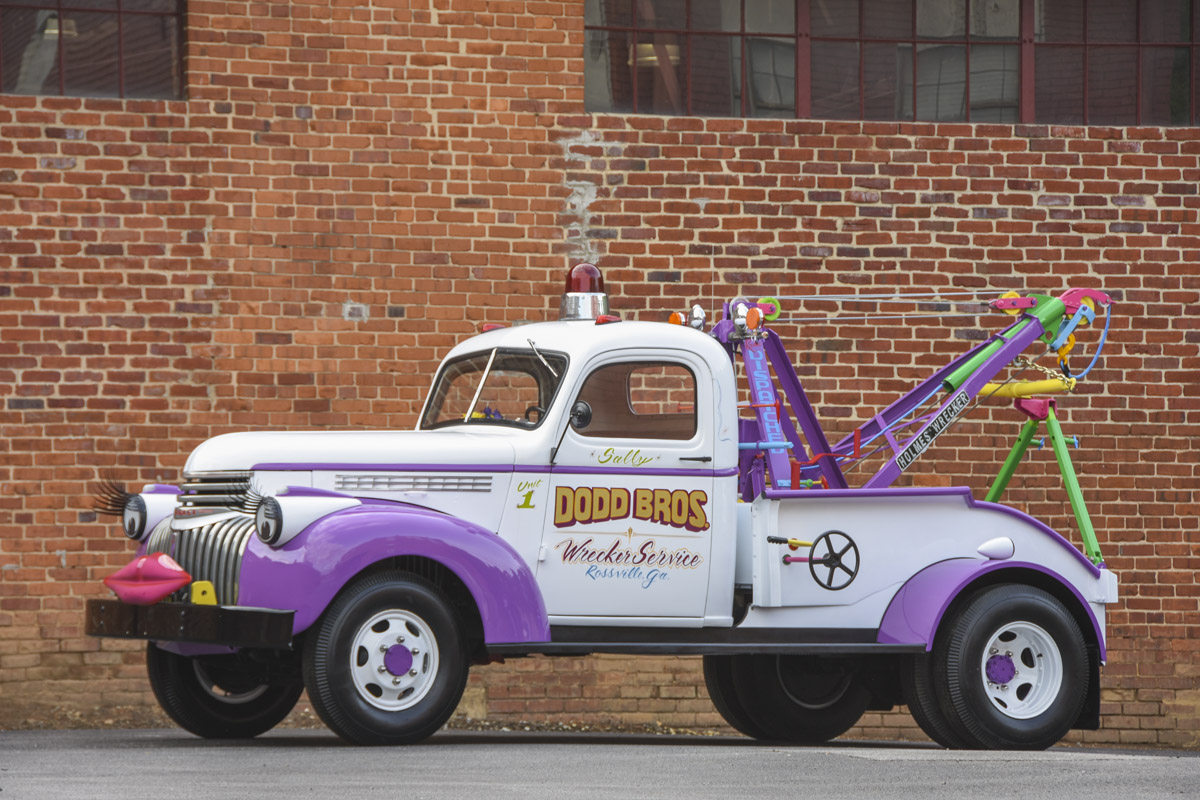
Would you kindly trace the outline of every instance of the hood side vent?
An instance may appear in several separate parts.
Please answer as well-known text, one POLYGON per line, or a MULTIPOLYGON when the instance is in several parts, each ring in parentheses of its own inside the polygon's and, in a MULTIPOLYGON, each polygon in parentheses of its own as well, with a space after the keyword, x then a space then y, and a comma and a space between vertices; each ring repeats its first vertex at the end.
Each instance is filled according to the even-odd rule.
POLYGON ((335 491, 416 491, 439 492, 491 492, 492 475, 456 475, 356 474, 335 475, 335 491))

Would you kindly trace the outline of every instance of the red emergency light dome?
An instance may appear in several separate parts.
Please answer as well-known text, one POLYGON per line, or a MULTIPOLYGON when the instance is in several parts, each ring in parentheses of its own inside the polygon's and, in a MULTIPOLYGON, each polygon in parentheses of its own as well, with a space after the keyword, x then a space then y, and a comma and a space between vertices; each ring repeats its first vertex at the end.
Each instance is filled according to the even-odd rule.
POLYGON ((604 283, 601 271, 594 265, 586 262, 575 265, 568 271, 566 280, 565 293, 604 293, 604 283))
POLYGON ((559 320, 593 320, 609 313, 608 297, 604 290, 604 284, 601 272, 595 265, 588 263, 579 263, 568 270, 564 293, 561 300, 559 320))

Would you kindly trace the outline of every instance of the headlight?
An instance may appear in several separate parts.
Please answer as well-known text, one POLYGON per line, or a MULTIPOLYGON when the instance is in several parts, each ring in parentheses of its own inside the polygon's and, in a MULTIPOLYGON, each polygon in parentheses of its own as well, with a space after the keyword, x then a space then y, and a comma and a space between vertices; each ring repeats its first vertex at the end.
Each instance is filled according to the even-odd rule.
POLYGON ((123 512, 123 528, 125 533, 130 539, 139 540, 142 536, 146 528, 147 518, 147 508, 146 503, 141 494, 133 495, 126 501, 123 512))
POLYGON ((266 497, 260 503, 255 517, 257 535, 266 544, 273 545, 278 542, 283 530, 282 510, 277 500, 273 497, 266 497))

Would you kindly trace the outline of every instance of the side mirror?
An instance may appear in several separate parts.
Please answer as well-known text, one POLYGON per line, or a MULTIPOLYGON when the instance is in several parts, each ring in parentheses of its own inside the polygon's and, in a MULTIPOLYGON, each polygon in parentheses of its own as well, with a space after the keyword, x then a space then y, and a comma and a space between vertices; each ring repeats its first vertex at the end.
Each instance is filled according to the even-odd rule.
POLYGON ((589 404, 585 401, 579 400, 573 406, 571 410, 570 420, 572 427, 579 429, 583 429, 590 425, 592 418, 592 410, 589 404))

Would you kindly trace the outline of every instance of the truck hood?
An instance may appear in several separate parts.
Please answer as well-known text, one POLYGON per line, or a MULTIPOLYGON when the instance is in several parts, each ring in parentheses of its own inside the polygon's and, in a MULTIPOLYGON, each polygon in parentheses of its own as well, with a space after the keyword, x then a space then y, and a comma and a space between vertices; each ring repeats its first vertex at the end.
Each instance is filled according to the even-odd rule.
POLYGON ((191 453, 184 469, 188 474, 213 471, 359 469, 383 468, 420 470, 424 466, 442 466, 463 465, 465 471, 492 471, 498 466, 511 467, 515 460, 515 450, 505 435, 483 435, 455 430, 451 431, 347 431, 257 432, 225 434, 205 441, 191 453))

